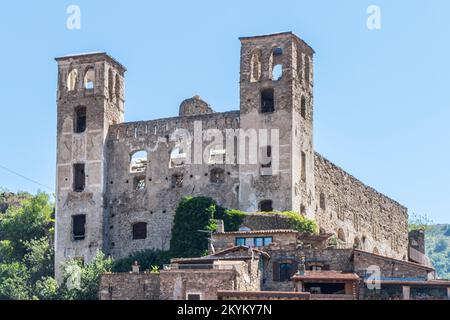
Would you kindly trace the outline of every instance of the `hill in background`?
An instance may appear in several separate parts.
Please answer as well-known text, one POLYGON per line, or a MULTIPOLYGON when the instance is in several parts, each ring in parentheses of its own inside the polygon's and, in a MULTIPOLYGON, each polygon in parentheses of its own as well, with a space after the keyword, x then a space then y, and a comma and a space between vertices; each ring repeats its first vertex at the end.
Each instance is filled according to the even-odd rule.
POLYGON ((450 225, 432 225, 426 232, 426 251, 433 264, 436 269, 439 278, 444 279, 450 279, 450 225))

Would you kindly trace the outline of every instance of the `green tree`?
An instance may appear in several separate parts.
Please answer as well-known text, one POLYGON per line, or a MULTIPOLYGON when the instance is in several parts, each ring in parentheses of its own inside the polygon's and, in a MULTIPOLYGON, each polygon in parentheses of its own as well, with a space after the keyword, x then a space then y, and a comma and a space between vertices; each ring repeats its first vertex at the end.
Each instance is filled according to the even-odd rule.
POLYGON ((30 298, 29 279, 29 274, 27 269, 24 265, 17 262, 6 264, 0 264, 0 300, 27 300, 30 298))
POLYGON ((446 251, 448 248, 448 242, 443 239, 440 239, 436 244, 435 248, 435 252, 436 252, 440 253, 446 251))
POLYGON ((182 199, 177 208, 172 231, 171 248, 172 254, 176 257, 182 258, 185 257, 194 257, 202 255, 208 250, 208 240, 209 234, 205 231, 212 231, 214 223, 212 220, 216 209, 216 204, 214 200, 210 198, 204 197, 192 198, 194 197, 186 197, 182 199))
POLYGON ((50 277, 54 275, 54 253, 53 248, 50 244, 48 238, 41 238, 43 239, 27 241, 24 244, 27 252, 24 257, 22 261, 26 265, 31 277, 31 280, 34 282, 46 277, 50 277))
POLYGON ((65 300, 97 300, 99 287, 102 274, 112 271, 113 260, 105 256, 102 252, 98 252, 94 259, 89 263, 85 265, 79 259, 70 260, 63 265, 63 284, 60 289, 59 297, 65 300))
POLYGON ((422 215, 414 213, 412 213, 409 220, 409 229, 410 231, 421 230, 427 231, 428 230, 432 227, 433 223, 431 219, 429 219, 427 215, 422 215))
POLYGON ((168 251, 150 250, 143 250, 145 251, 140 251, 133 254, 127 258, 121 259, 114 261, 112 268, 113 272, 127 272, 131 271, 131 267, 136 260, 139 263, 141 270, 151 270, 152 266, 158 266, 161 270, 164 264, 169 264, 172 257, 172 253, 168 251))
POLYGON ((30 241, 50 236, 52 222, 53 206, 50 202, 47 194, 41 192, 31 198, 22 200, 20 206, 13 206, 9 208, 6 214, 0 215, 0 240, 8 240, 13 250, 11 258, 19 260, 25 255, 27 250, 26 243, 30 241))

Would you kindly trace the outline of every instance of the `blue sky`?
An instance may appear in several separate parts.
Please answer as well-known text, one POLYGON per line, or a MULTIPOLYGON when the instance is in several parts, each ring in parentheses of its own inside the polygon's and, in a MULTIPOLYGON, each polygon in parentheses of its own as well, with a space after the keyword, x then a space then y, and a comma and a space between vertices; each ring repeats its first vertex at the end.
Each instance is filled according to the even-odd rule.
MULTIPOLYGON (((292 30, 315 49, 315 144, 316 150, 366 183, 409 207, 410 211, 428 215, 434 222, 450 223, 450 125, 450 24, 449 20, 450 2, 446 0, 422 1, 347 0, 285 1, 151 1, 19 1, 2 2, 0 13, 1 64, 0 79, 0 165, 53 188, 55 179, 56 109, 56 64, 53 57, 79 52, 106 51, 123 63, 129 70, 126 76, 126 121, 145 120, 176 115, 181 101, 198 93, 218 111, 239 109, 239 37, 292 30), (67 30, 66 25, 66 8, 74 3, 81 8, 81 30, 67 30), (366 28, 367 8, 371 4, 381 7, 382 29, 373 31, 366 28)), ((0 168, 0 185, 13 191, 22 190, 33 192, 43 188, 0 168)))

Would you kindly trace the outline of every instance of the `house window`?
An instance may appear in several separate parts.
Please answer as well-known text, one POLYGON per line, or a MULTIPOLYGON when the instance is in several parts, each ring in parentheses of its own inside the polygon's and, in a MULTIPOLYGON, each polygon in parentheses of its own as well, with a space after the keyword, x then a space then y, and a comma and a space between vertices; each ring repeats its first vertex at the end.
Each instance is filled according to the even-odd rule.
POLYGON ((258 247, 263 247, 264 245, 264 238, 255 238, 254 241, 255 246, 258 247))
POLYGON ((264 113, 269 113, 274 112, 275 108, 274 97, 274 89, 270 88, 271 89, 266 89, 261 92, 261 112, 264 113))
POLYGON ((263 200, 265 201, 261 201, 260 206, 260 211, 263 212, 272 212, 273 210, 273 201, 271 200, 263 200))
POLYGON ((148 156, 146 151, 142 150, 135 152, 131 155, 130 168, 130 172, 133 173, 141 173, 146 172, 148 163, 148 156))
POLYGON ((73 190, 76 192, 83 192, 85 188, 85 165, 83 164, 75 164, 74 167, 74 179, 73 190))
POLYGON ((201 300, 201 294, 193 293, 188 293, 187 296, 187 300, 191 300, 196 301, 201 300))
POLYGON ((303 119, 306 119, 306 98, 303 96, 302 95, 301 102, 301 108, 300 112, 303 119))
POLYGON ((283 263, 279 264, 279 281, 282 282, 286 282, 291 281, 291 277, 293 276, 293 264, 291 263, 283 263))
POLYGON ((77 215, 72 217, 72 226, 73 240, 76 241, 81 241, 85 239, 86 218, 86 215, 77 215))
POLYGON ((75 133, 81 133, 85 132, 86 128, 87 121, 86 112, 86 107, 78 107, 75 111, 75 124, 74 122, 75 133))
POLYGON ((273 243, 273 238, 271 237, 265 237, 264 240, 264 246, 268 246, 273 243))
POLYGON ((139 222, 141 223, 137 223, 132 226, 132 232, 133 240, 142 240, 147 238, 147 223, 139 222))
POLYGON ((246 239, 244 238, 236 238, 235 242, 236 246, 245 246, 246 244, 246 239))
POLYGON ((134 187, 135 191, 138 191, 145 190, 146 186, 146 177, 144 176, 142 177, 135 177, 134 180, 134 187))

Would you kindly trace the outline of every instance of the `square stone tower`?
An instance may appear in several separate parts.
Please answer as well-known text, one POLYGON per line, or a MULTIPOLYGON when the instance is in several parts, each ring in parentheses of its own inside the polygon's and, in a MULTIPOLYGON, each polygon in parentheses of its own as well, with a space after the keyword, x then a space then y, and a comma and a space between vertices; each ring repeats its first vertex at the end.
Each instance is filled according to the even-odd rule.
POLYGON ((103 250, 105 246, 105 230, 104 226, 107 222, 108 213, 104 205, 104 194, 106 187, 105 173, 107 166, 105 155, 105 143, 110 125, 124 122, 124 74, 126 70, 123 66, 105 53, 91 53, 57 58, 58 66, 57 115, 57 171, 55 252, 56 278, 61 281, 61 263, 69 259, 78 258, 87 262, 95 256, 98 250, 103 250))
MULTIPOLYGON (((313 142, 313 49, 291 32, 276 34, 241 38, 240 113, 240 127, 250 137, 253 130, 262 133, 267 130, 269 138, 265 140, 259 136, 258 153, 261 159, 270 158, 272 163, 254 164, 247 158, 245 164, 240 164, 240 209, 248 212, 273 210, 298 212, 314 219, 315 211, 314 153, 313 142)), ((254 147, 250 142, 244 147, 247 155, 254 147)))

